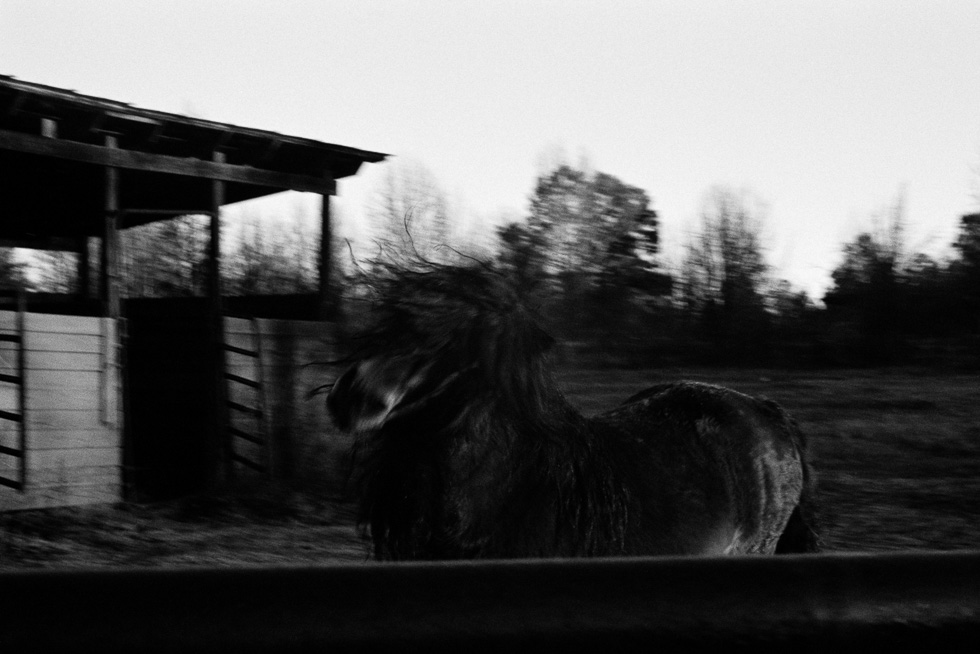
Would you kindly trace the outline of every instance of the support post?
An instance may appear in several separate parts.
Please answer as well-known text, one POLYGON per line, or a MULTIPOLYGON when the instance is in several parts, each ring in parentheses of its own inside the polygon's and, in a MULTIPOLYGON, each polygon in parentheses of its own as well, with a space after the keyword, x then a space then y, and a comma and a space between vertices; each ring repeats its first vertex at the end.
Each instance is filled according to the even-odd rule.
MULTIPOLYGON (((220 209, 224 202, 225 182, 218 180, 211 180, 212 191, 209 228, 208 267, 208 294, 212 308, 220 313, 221 286, 220 267, 220 209)), ((215 151, 212 158, 215 163, 223 163, 225 159, 224 153, 215 151)))
POLYGON ((83 299, 88 299, 91 293, 90 286, 90 266, 89 243, 88 237, 82 236, 78 238, 77 255, 78 256, 77 263, 77 292, 79 297, 83 299))
MULTIPOLYGON (((207 286, 209 310, 209 330, 211 334, 214 399, 213 404, 213 434, 210 440, 209 453, 211 462, 209 483, 212 487, 221 479, 222 471, 226 477, 231 474, 230 441, 228 434, 225 377, 225 361, 220 258, 221 254, 221 229, 220 210, 224 202, 225 182, 220 180, 211 180, 211 198, 208 255, 208 277, 207 286)), ((225 154, 216 150, 212 153, 212 161, 219 164, 225 161, 225 154)))
POLYGON ((48 118, 41 118, 41 133, 42 137, 46 138, 57 139, 58 124, 55 120, 48 118))
MULTIPOLYGON (((116 319, 120 317, 120 302, 118 284, 119 249, 118 228, 119 204, 119 170, 108 165, 105 170, 105 206, 101 250, 100 297, 104 306, 104 313, 107 318, 116 319)), ((105 138, 105 145, 108 149, 117 147, 117 138, 108 134, 105 138)))
POLYGON ((330 194, 323 194, 321 208, 321 227, 319 247, 318 278, 318 318, 325 321, 333 316, 336 306, 332 283, 332 230, 330 204, 330 194))

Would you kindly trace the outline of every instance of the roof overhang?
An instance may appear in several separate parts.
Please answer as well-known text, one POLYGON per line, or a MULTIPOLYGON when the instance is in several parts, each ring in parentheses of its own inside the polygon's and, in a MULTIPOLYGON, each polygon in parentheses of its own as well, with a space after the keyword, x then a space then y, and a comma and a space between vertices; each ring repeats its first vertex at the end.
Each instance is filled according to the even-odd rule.
POLYGON ((212 181, 225 181, 225 203, 234 203, 288 190, 335 194, 335 180, 354 175, 364 162, 381 162, 385 154, 266 131, 134 107, 129 104, 0 76, 0 240, 7 242, 90 236, 101 232, 104 213, 104 180, 106 167, 118 168, 122 209, 137 209, 124 225, 137 224, 180 212, 191 213, 210 209, 212 181))

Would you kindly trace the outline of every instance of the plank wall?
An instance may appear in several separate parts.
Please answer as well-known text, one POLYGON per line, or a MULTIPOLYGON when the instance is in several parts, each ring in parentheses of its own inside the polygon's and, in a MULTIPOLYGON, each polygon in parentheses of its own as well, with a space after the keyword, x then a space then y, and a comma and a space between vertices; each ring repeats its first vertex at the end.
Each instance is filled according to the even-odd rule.
MULTIPOLYGON (((27 313, 25 317, 25 400, 27 455, 26 487, 24 492, 0 486, 0 511, 111 502, 121 499, 122 415, 118 341, 115 322, 103 318, 27 313)), ((0 382, 0 409, 20 413, 17 384, 0 382)), ((17 344, 1 343, 0 348, 0 373, 17 374, 17 344)), ((0 422, 0 445, 18 447, 19 424, 4 420, 0 422)), ((9 478, 19 476, 17 458, 0 455, 0 474, 9 478)), ((0 310, 0 333, 16 333, 16 313, 0 310)))
POLYGON ((275 477, 317 481, 329 485, 342 483, 342 461, 351 444, 332 427, 325 408, 325 394, 308 397, 312 389, 332 381, 338 371, 335 366, 323 365, 336 357, 331 325, 323 322, 261 319, 254 321, 226 317, 224 338, 229 345, 261 352, 261 372, 254 358, 232 352, 226 353, 226 371, 248 379, 263 381, 260 391, 234 382, 228 384, 228 399, 249 407, 264 408, 266 415, 263 422, 245 413, 229 411, 230 423, 248 433, 264 432, 269 444, 267 448, 256 447, 240 439, 235 439, 234 446, 237 452, 267 465, 275 477))

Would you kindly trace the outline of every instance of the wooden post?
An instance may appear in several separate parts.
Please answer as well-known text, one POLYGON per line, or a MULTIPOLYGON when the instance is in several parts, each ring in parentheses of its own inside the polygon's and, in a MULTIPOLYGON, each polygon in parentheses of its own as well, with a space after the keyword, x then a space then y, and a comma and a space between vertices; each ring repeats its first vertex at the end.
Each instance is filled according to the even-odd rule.
POLYGON ((82 236, 78 238, 77 256, 78 254, 77 265, 78 295, 83 299, 90 298, 90 262, 88 237, 82 236))
POLYGON ((332 272, 332 229, 330 209, 330 194, 323 194, 321 209, 321 231, 319 244, 318 316, 319 320, 326 320, 332 317, 336 308, 331 280, 332 272))
MULTIPOLYGON (((105 316, 114 320, 120 316, 120 304, 118 284, 119 247, 118 232, 119 200, 119 170, 108 165, 105 169, 105 205, 101 252, 100 298, 103 302, 105 316)), ((108 149, 117 147, 117 137, 109 135, 105 137, 105 145, 108 149)))
POLYGON ((45 138, 57 138, 58 124, 55 120, 48 118, 41 118, 41 135, 45 138))
MULTIPOLYGON (((220 213, 221 207, 224 203, 225 182, 218 180, 212 180, 211 207, 209 227, 208 272, 209 330, 211 334, 214 397, 213 398, 213 434, 210 440, 210 485, 214 486, 221 478, 223 462, 225 476, 231 475, 232 466, 229 437, 227 427, 227 408, 226 403, 224 333, 222 303, 220 252, 221 248, 220 233, 221 228, 220 213)), ((212 153, 212 160, 217 163, 225 163, 225 154, 216 150, 212 153)))
MULTIPOLYGON (((211 300, 212 308, 220 313, 221 284, 220 271, 220 209, 224 202, 225 183, 220 180, 212 180, 212 191, 209 230, 209 244, 208 255, 209 259, 208 296, 211 300)), ((224 153, 215 151, 212 158, 215 163, 224 163, 225 159, 224 153)))

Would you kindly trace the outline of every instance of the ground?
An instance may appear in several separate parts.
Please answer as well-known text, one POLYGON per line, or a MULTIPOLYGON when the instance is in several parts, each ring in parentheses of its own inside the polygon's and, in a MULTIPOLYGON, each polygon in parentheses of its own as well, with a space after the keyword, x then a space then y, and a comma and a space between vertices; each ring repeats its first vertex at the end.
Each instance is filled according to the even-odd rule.
MULTIPOLYGON (((948 550, 980 547, 980 386, 976 375, 907 371, 861 371, 589 370, 564 370, 559 378, 570 399, 587 414, 605 410, 643 387, 666 381, 688 379, 711 382, 778 401, 798 420, 809 441, 813 463, 818 475, 818 517, 826 551, 948 550)), ((148 566, 231 566, 366 562, 370 551, 353 524, 353 507, 339 500, 329 485, 315 489, 263 485, 155 505, 134 504, 0 514, 0 569, 148 566)))

